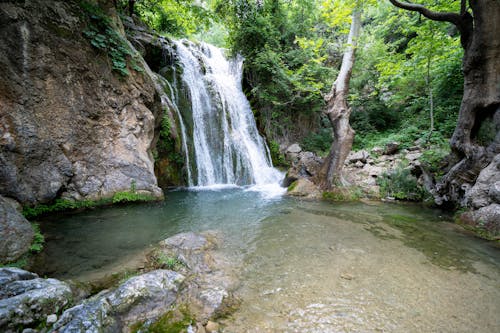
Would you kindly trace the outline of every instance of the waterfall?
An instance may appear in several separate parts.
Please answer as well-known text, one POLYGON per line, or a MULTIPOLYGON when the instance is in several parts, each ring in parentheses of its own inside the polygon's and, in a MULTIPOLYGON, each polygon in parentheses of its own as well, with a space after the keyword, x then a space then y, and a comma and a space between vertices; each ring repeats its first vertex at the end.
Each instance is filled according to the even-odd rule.
POLYGON ((192 165, 188 165, 190 172, 188 184, 198 186, 211 186, 224 184, 241 185, 255 185, 278 184, 284 175, 273 167, 268 149, 263 138, 259 135, 250 105, 241 88, 243 58, 227 59, 220 48, 204 43, 196 44, 185 40, 175 41, 176 53, 181 69, 182 87, 190 102, 190 110, 181 110, 187 128, 190 138, 190 151, 187 156, 192 155, 192 165))

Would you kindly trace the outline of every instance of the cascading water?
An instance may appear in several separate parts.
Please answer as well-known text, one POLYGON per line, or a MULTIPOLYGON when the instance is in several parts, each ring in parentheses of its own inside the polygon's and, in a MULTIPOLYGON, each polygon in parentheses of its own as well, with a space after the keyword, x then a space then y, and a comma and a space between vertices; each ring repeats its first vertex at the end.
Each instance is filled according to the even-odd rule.
POLYGON ((241 88, 242 66, 243 62, 241 58, 230 60, 226 59, 221 49, 208 44, 197 44, 183 40, 175 42, 177 56, 182 68, 182 85, 189 96, 190 104, 189 116, 184 112, 184 117, 192 117, 190 132, 191 137, 190 152, 194 159, 195 165, 189 165, 191 178, 188 183, 198 186, 211 186, 223 184, 246 185, 254 185, 278 184, 283 177, 282 173, 273 167, 265 142, 258 132, 254 118, 248 101, 241 88))

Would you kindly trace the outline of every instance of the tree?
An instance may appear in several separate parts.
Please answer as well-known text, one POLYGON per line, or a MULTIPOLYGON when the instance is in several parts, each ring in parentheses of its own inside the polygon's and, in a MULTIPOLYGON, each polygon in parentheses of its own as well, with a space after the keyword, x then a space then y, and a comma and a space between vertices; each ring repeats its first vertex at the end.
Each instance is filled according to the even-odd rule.
POLYGON ((436 186, 435 197, 437 203, 447 203, 457 204, 462 201, 466 189, 474 183, 480 171, 491 162, 494 156, 500 153, 500 39, 498 35, 500 28, 500 1, 496 0, 461 0, 459 13, 434 11, 423 5, 395 0, 389 0, 394 6, 407 10, 417 12, 429 19, 436 21, 450 22, 457 27, 461 37, 461 44, 464 50, 462 67, 464 78, 464 91, 456 127, 450 142, 453 158, 450 162, 450 169, 436 186), (491 133, 484 138, 484 131, 488 126, 491 133))
POLYGON ((342 185, 346 185, 347 183, 342 174, 342 169, 346 158, 351 150, 354 138, 354 132, 349 123, 349 118, 351 113, 351 109, 347 103, 347 99, 349 91, 349 84, 355 60, 355 54, 361 26, 361 11, 359 5, 352 11, 352 20, 347 43, 347 47, 344 53, 341 66, 340 71, 333 85, 329 94, 324 97, 327 104, 325 112, 333 128, 333 142, 328 155, 325 160, 317 177, 317 181, 322 188, 326 189, 330 189, 338 184, 342 185))

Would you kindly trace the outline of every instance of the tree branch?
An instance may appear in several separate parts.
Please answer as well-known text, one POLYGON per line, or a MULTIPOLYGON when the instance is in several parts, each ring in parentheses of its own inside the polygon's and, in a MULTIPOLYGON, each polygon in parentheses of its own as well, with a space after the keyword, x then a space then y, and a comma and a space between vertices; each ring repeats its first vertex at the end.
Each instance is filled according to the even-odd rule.
POLYGON ((430 10, 424 6, 419 4, 415 4, 407 2, 403 2, 398 0, 389 0, 393 5, 399 8, 411 11, 415 11, 432 20, 437 21, 441 21, 450 22, 459 27, 462 25, 462 19, 460 14, 448 12, 435 12, 430 10))
POLYGON ((396 7, 407 10, 417 12, 429 19, 436 21, 440 21, 449 22, 455 25, 459 30, 461 37, 461 44, 465 50, 468 46, 473 29, 473 16, 467 11, 466 0, 461 0, 461 5, 460 14, 449 12, 438 12, 432 11, 422 5, 396 0, 388 0, 396 7))

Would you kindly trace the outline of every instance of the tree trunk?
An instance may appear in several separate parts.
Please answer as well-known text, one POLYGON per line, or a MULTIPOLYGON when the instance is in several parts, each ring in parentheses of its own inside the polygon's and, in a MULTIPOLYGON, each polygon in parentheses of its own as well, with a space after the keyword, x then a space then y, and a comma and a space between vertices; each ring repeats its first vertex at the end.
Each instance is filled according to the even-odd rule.
POLYGON ((500 0, 468 0, 469 7, 472 11, 472 15, 468 12, 466 0, 461 0, 461 13, 432 12, 423 5, 393 0, 389 0, 392 4, 400 8, 418 12, 431 20, 451 22, 456 25, 461 35, 461 43, 464 50, 463 66, 464 82, 464 93, 455 130, 450 142, 452 153, 449 163, 449 169, 437 185, 434 196, 438 204, 465 205, 464 199, 466 190, 474 184, 479 173, 492 161, 494 156, 500 153, 500 40, 499 36, 500 26, 500 0), (494 134, 486 141, 481 137, 481 129, 488 125, 494 134))
POLYGON ((437 203, 445 203, 465 205, 464 198, 465 190, 474 184, 479 172, 489 164, 495 155, 500 153, 500 13, 500 0, 484 0, 482 1, 469 1, 473 12, 474 26, 470 39, 464 48, 463 68, 464 78, 464 93, 455 130, 450 142, 454 158, 452 167, 437 185, 435 195, 437 203), (488 122, 495 126, 496 136, 489 142, 481 142, 478 137, 479 131, 488 122))
POLYGON ((337 185, 344 185, 348 184, 342 174, 343 165, 352 147, 355 131, 350 127, 349 120, 351 110, 347 102, 347 98, 349 91, 349 84, 354 63, 356 47, 361 25, 361 10, 355 9, 352 15, 352 21, 348 38, 347 45, 337 79, 334 83, 330 92, 326 97, 327 107, 325 112, 333 128, 333 142, 329 154, 325 160, 317 177, 316 182, 324 189, 330 189, 337 185))

